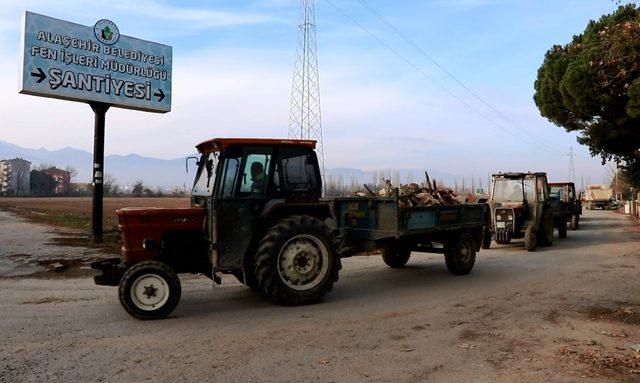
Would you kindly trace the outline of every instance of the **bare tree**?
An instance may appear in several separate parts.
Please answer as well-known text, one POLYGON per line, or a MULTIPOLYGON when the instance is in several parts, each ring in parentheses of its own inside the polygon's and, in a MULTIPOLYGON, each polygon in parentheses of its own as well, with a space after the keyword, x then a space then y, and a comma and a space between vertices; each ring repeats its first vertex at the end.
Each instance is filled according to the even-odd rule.
POLYGON ((78 173, 77 169, 71 166, 66 166, 64 170, 70 173, 70 181, 71 181, 75 180, 78 174, 78 173))
POLYGON ((43 162, 36 166, 34 169, 38 171, 43 171, 51 168, 55 168, 56 167, 54 164, 50 163, 45 163, 43 162))

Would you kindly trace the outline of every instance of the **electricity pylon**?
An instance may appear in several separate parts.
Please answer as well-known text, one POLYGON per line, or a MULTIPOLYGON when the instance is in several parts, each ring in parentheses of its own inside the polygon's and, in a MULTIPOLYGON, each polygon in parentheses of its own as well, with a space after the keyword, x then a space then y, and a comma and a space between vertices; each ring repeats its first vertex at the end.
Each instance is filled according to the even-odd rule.
POLYGON ((323 136, 322 132, 318 62, 317 55, 316 32, 314 0, 301 0, 300 18, 296 54, 296 58, 293 75, 288 138, 317 140, 316 150, 323 178, 325 177, 323 136))

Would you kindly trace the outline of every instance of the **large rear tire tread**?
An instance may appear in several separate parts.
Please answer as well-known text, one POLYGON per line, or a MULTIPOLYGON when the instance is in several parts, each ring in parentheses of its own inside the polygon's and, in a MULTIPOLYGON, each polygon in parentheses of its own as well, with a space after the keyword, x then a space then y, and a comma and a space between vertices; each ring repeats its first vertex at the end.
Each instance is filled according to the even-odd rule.
POLYGON ((559 238, 563 238, 563 239, 567 237, 567 222, 563 221, 561 221, 558 226, 558 234, 559 238))
POLYGON ((552 213, 548 211, 542 215, 540 225, 540 229, 538 232, 538 237, 539 245, 545 247, 553 245, 554 233, 554 219, 552 213))
POLYGON ((259 244, 255 259, 254 271, 258 287, 269 299, 278 304, 289 306, 309 304, 317 302, 332 289, 334 283, 338 280, 341 264, 336 237, 322 221, 310 216, 302 215, 290 217, 279 222, 269 229, 263 237, 259 244), (319 284, 308 290, 296 290, 288 286, 281 278, 278 271, 278 259, 281 249, 288 240, 300 234, 310 235, 320 240, 326 248, 328 255, 328 270, 319 284))
POLYGON ((469 274, 472 270, 475 262, 476 254, 476 243, 473 235, 467 232, 463 232, 457 239, 445 245, 445 263, 450 273, 454 275, 464 275, 469 274))
POLYGON ((579 216, 577 213, 576 215, 572 215, 570 226, 570 228, 573 232, 574 231, 579 229, 579 216))
POLYGON ((525 232, 525 239, 524 243, 525 245, 525 249, 530 252, 532 252, 536 250, 537 244, 537 233, 534 226, 532 225, 528 227, 527 228, 525 232))
POLYGON ((132 316, 138 319, 146 320, 163 319, 170 315, 176 307, 181 297, 181 286, 179 278, 173 270, 165 263, 158 261, 143 261, 129 268, 124 274, 119 285, 119 300, 126 311, 132 316), (156 275, 163 279, 167 284, 169 289, 169 296, 166 302, 162 306, 155 310, 149 311, 139 308, 133 301, 131 294, 131 289, 137 278, 146 274, 151 274, 156 275))
POLYGON ((482 239, 481 248, 484 249, 489 249, 491 245, 492 238, 492 234, 490 229, 486 227, 484 227, 482 231, 482 239))

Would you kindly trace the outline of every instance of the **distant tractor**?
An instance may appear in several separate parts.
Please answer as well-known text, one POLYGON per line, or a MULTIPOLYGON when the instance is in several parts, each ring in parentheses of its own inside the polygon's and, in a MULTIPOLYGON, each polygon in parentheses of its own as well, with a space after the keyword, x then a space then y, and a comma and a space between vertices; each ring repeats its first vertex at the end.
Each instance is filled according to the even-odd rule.
POLYGON ((553 243, 554 223, 554 212, 549 199, 549 192, 546 173, 537 172, 535 173, 501 173, 492 175, 492 191, 488 202, 491 208, 491 221, 490 226, 486 227, 483 233, 483 248, 489 248, 493 236, 497 244, 508 244, 513 239, 524 238, 525 248, 529 251, 535 251, 538 245, 543 246, 549 246, 553 243))
POLYGON ((579 229, 579 223, 582 212, 582 203, 578 195, 577 195, 574 183, 570 182, 566 182, 564 183, 550 183, 550 195, 552 198, 556 198, 566 204, 568 211, 567 216, 571 231, 579 229))

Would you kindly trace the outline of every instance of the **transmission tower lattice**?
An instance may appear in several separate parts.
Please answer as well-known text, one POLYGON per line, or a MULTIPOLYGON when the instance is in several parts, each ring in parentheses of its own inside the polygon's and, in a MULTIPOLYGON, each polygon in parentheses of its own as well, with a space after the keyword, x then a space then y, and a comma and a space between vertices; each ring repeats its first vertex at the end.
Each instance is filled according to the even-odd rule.
POLYGON ((315 13, 314 0, 301 0, 300 17, 295 63, 293 77, 288 138, 317 140, 317 153, 323 178, 325 174, 323 136, 322 132, 319 81, 319 72, 317 55, 316 34, 315 13))
POLYGON ((569 182, 575 182, 575 173, 574 158, 574 154, 573 147, 570 147, 570 151, 568 155, 569 157, 569 182))

